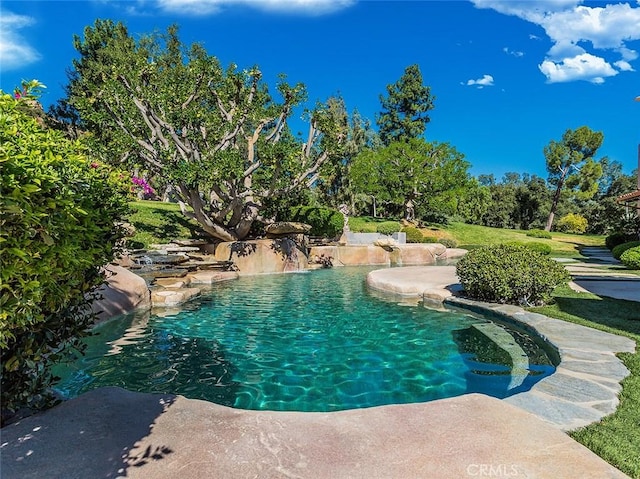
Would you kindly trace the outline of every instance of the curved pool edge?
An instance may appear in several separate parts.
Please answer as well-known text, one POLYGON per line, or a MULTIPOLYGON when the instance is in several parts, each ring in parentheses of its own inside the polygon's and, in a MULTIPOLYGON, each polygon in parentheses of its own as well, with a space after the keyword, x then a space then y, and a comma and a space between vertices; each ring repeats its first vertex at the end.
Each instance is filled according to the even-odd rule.
POLYGON ((495 316, 520 325, 549 344, 558 352, 559 362, 554 373, 538 382, 528 391, 510 396, 501 400, 534 414, 566 431, 573 430, 596 422, 615 411, 619 403, 618 395, 622 388, 620 382, 631 373, 615 353, 635 351, 636 343, 628 338, 529 312, 519 307, 474 301, 455 295, 461 288, 453 266, 423 266, 375 270, 367 275, 367 286, 376 290, 398 295, 404 298, 411 297, 424 300, 427 306, 446 305, 495 316))

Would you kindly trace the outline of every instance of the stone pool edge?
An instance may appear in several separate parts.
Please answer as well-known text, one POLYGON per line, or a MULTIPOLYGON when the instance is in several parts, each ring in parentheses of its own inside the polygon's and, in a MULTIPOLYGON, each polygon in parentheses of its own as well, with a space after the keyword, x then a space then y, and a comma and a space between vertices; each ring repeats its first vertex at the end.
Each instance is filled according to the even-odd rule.
POLYGON ((540 337, 556 350, 559 356, 559 362, 554 373, 538 382, 528 391, 511 396, 502 400, 527 411, 565 431, 573 430, 596 422, 615 411, 619 403, 618 395, 622 389, 621 383, 630 373, 615 353, 635 352, 636 344, 631 339, 526 311, 521 307, 474 301, 455 295, 462 289, 455 275, 455 267, 435 267, 413 267, 401 268, 371 271, 367 277, 367 286, 375 290, 393 294, 405 299, 409 298, 422 299, 427 307, 455 307, 479 313, 497 316, 504 321, 513 322, 540 337))

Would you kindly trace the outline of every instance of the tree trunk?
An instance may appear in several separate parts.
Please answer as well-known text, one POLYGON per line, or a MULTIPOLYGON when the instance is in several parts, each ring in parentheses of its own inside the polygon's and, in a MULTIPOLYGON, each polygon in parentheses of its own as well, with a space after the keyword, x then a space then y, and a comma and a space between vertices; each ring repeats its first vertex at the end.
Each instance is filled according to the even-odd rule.
POLYGON ((544 230, 550 232, 553 224, 556 209, 560 200, 561 192, 563 185, 563 181, 560 181, 557 186, 552 203, 550 211, 547 222, 544 230))

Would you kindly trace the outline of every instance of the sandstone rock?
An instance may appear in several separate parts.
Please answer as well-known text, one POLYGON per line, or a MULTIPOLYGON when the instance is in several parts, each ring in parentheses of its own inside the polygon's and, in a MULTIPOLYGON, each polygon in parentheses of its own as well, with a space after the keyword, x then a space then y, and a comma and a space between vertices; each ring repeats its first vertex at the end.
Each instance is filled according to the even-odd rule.
POLYGON ((304 270, 307 266, 307 258, 294 241, 288 238, 243 241, 220 243, 216 249, 215 256, 217 260, 226 261, 233 261, 241 275, 290 272, 304 270))
POLYGON ((105 266, 107 277, 107 282, 99 289, 102 299, 96 300, 92 305, 92 311, 98 314, 98 321, 105 320, 118 315, 127 313, 137 309, 149 309, 151 305, 150 291, 144 279, 124 268, 120 266, 112 265, 105 266))
POLYGON ((386 238, 382 238, 375 240, 373 244, 376 246, 382 247, 383 249, 390 250, 397 246, 397 242, 392 238, 388 237, 386 238))
POLYGON ((212 284, 218 282, 232 280, 238 278, 238 273, 234 271, 220 271, 206 270, 204 271, 199 271, 191 273, 188 276, 189 280, 191 284, 212 284))
POLYGON ((151 297, 152 305, 155 307, 175 306, 179 304, 183 303, 200 294, 200 290, 197 288, 183 288, 179 289, 169 289, 152 291, 151 297))
POLYGON ((296 222, 276 222, 266 226, 265 230, 267 234, 277 235, 294 234, 308 234, 311 229, 311 226, 307 224, 296 222))

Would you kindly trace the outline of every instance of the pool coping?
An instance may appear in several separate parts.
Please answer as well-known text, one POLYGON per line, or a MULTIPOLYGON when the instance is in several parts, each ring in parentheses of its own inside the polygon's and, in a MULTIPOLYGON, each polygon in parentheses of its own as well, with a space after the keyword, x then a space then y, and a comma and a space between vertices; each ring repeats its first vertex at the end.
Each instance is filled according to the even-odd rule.
POLYGON ((541 338, 558 353, 559 359, 555 372, 536 383, 530 390, 507 397, 503 401, 525 410, 567 432, 596 422, 615 411, 619 403, 618 395, 622 389, 620 382, 631 373, 615 353, 635 352, 636 344, 632 339, 526 311, 517 306, 474 301, 460 296, 461 285, 452 279, 455 275, 455 266, 412 266, 371 271, 367 277, 367 287, 405 299, 423 300, 425 307, 453 307, 496 316, 502 321, 513 322, 541 338))

